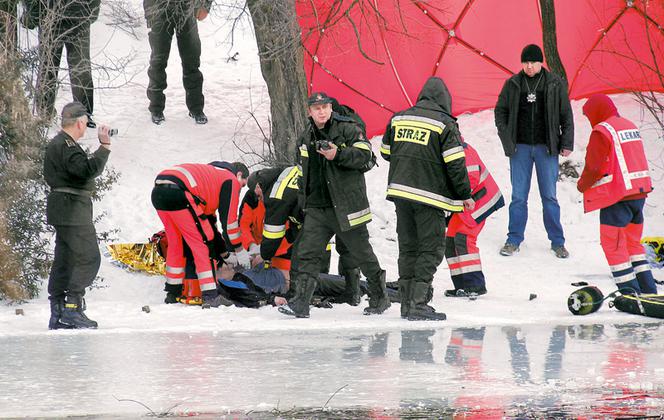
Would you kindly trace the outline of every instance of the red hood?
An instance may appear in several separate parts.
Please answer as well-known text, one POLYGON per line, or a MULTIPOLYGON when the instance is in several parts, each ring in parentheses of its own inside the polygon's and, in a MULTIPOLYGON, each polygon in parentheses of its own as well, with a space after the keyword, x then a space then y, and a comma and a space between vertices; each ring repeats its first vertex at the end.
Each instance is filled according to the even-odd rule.
POLYGON ((589 120, 592 127, 593 127, 599 123, 604 121, 613 116, 618 116, 618 112, 612 100, 606 94, 593 94, 583 106, 583 113, 589 120))

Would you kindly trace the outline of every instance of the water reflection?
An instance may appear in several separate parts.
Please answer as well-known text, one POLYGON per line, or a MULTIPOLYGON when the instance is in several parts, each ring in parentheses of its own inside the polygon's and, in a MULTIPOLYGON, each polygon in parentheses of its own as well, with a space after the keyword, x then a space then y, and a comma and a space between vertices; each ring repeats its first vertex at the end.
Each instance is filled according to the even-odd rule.
POLYGON ((281 331, 277 333, 135 333, 107 332, 54 334, 0 339, 0 416, 57 416, 90 414, 128 416, 148 413, 141 405, 119 400, 130 399, 143 403, 158 413, 175 406, 173 413, 252 413, 250 418, 275 418, 284 413, 293 418, 379 418, 463 416, 481 418, 599 416, 603 418, 657 415, 664 413, 664 331, 660 322, 603 325, 472 327, 371 332, 281 331))

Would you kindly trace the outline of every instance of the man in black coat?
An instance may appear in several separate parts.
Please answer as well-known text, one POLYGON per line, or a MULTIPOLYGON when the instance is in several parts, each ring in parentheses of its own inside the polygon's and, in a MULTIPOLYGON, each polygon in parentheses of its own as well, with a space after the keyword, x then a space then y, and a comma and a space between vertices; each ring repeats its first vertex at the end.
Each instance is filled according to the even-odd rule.
POLYGON ((521 60, 523 70, 506 81, 499 96, 495 109, 495 123, 506 155, 510 160, 510 174, 512 186, 512 197, 509 209, 509 225, 506 243, 500 251, 501 255, 510 256, 518 252, 524 236, 528 213, 527 205, 532 175, 533 164, 535 166, 543 211, 543 219, 552 250, 558 258, 566 258, 570 255, 564 245, 565 240, 560 219, 560 208, 556 195, 556 185, 559 169, 558 156, 568 157, 573 150, 574 136, 573 114, 567 92, 567 84, 560 78, 542 67, 543 59, 543 52, 537 45, 531 44, 522 49, 521 60))
POLYGON ((158 125, 164 122, 165 95, 163 93, 167 86, 166 68, 169 58, 173 35, 177 37, 177 44, 182 66, 183 85, 186 93, 186 105, 189 111, 189 116, 193 118, 197 124, 206 124, 208 120, 203 110, 204 106, 204 96, 202 92, 203 76, 199 69, 200 65, 201 45, 198 31, 197 20, 205 20, 211 7, 212 0, 144 0, 143 4, 148 28, 150 28, 149 39, 151 50, 150 64, 148 70, 149 81, 147 92, 152 122, 158 125))
POLYGON ((96 21, 99 14, 100 0, 24 0, 25 10, 23 23, 29 30, 39 26, 39 74, 37 84, 38 97, 36 99, 39 114, 50 119, 54 114, 54 105, 57 93, 58 73, 63 49, 66 48, 72 94, 75 101, 84 105, 88 116, 88 127, 95 128, 95 124, 91 117, 93 112, 93 82, 91 73, 90 50, 90 25, 96 21))
POLYGON ((432 284, 434 275, 445 254, 445 212, 461 212, 466 208, 472 209, 474 205, 458 126, 451 112, 452 107, 451 96, 443 80, 437 77, 430 77, 425 83, 414 106, 393 115, 387 127, 381 143, 381 156, 390 162, 388 178, 387 199, 394 202, 397 219, 397 231, 399 246, 399 288, 401 296, 401 317, 411 320, 446 320, 446 314, 437 312, 428 304, 432 298, 432 284))
POLYGON ((54 259, 49 278, 48 289, 51 311, 49 329, 72 328, 97 328, 97 323, 89 319, 85 314, 85 302, 83 298, 86 288, 91 285, 97 274, 100 264, 100 253, 98 248, 95 228, 93 224, 91 195, 95 185, 94 179, 101 174, 109 157, 111 142, 106 125, 99 126, 98 133, 100 146, 90 157, 77 142, 86 133, 87 110, 81 103, 74 102, 66 105, 62 111, 62 129, 47 145, 44 161, 44 178, 51 189, 47 201, 47 222, 54 226, 56 234, 54 259))
POLYGON ((291 280, 295 289, 295 295, 287 305, 279 308, 281 313, 302 318, 309 318, 309 303, 317 285, 323 252, 332 236, 336 235, 353 255, 368 281, 369 306, 364 309, 364 315, 382 314, 391 304, 387 294, 385 281, 386 273, 382 269, 369 241, 367 225, 372 219, 363 172, 372 164, 372 151, 363 129, 353 119, 333 112, 331 98, 323 92, 311 94, 308 100, 309 123, 298 139, 299 162, 303 170, 298 189, 305 214, 304 222, 295 245, 295 255, 291 268, 291 280))

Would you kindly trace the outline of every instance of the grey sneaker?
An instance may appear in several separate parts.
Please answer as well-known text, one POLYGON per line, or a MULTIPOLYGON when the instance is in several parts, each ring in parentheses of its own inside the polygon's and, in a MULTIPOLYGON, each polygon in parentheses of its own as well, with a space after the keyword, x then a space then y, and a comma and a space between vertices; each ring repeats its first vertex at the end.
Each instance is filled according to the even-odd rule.
POLYGON ((500 254, 504 256, 511 256, 519 252, 519 246, 507 242, 504 245, 500 250, 500 254))
POLYGON ((564 246, 565 245, 560 245, 558 246, 552 246, 552 251, 556 254, 554 255, 558 258, 564 259, 569 257, 569 253, 564 246))

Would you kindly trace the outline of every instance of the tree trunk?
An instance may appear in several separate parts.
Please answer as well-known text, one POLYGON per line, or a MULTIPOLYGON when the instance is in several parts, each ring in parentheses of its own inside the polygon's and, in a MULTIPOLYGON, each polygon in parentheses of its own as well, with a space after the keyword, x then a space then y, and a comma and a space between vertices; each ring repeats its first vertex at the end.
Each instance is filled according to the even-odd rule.
POLYGON ((268 88, 271 105, 271 138, 274 148, 274 157, 277 163, 294 163, 296 155, 296 141, 299 134, 304 130, 306 122, 306 102, 307 92, 303 61, 303 51, 294 0, 247 0, 256 35, 262 73, 268 88))
POLYGON ((565 80, 567 80, 566 72, 561 60, 558 52, 556 30, 556 24, 554 0, 539 0, 542 15, 543 29, 543 42, 547 65, 551 71, 565 80))

